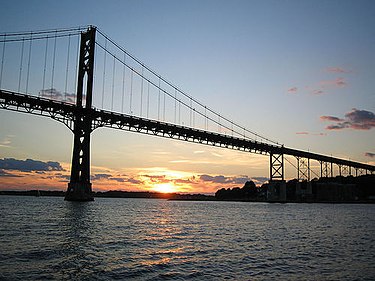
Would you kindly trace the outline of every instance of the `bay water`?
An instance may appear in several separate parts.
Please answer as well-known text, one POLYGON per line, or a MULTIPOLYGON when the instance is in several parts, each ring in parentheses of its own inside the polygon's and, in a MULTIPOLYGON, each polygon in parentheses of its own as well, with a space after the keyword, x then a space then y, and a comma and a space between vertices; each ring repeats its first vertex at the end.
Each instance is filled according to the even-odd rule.
POLYGON ((345 204, 280 204, 276 203, 172 201, 155 199, 98 198, 93 202, 78 203, 65 201, 60 197, 0 196, 0 280, 375 280, 375 205, 345 204))

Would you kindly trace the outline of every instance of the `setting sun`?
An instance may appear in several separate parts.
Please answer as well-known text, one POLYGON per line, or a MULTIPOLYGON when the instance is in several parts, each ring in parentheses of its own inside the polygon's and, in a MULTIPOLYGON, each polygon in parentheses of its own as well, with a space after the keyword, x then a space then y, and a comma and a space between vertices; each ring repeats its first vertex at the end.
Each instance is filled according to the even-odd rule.
POLYGON ((176 187, 171 183, 163 183, 159 184, 155 184, 153 188, 153 190, 158 192, 165 193, 169 193, 176 192, 176 187))

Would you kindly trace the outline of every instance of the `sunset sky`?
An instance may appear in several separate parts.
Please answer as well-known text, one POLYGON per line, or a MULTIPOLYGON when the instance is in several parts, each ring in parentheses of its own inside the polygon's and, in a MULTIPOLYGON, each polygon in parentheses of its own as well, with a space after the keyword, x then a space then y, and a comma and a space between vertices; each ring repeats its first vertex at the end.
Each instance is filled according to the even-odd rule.
MULTIPOLYGON (((95 25, 131 53, 187 93, 221 114, 247 128, 270 138, 289 147, 371 164, 375 164, 375 1, 333 1, 201 1, 15 1, 3 1, 0 13, 0 33, 8 32, 95 25)), ((168 192, 213 193, 219 188, 241 186, 249 179, 260 185, 269 178, 269 158, 264 156, 115 130, 101 128, 93 131, 91 147, 93 190, 147 190, 168 192)), ((66 189, 69 180, 73 135, 64 125, 48 118, 0 110, 0 190, 29 189, 66 189)), ((294 178, 296 171, 287 163, 287 179, 294 178)))

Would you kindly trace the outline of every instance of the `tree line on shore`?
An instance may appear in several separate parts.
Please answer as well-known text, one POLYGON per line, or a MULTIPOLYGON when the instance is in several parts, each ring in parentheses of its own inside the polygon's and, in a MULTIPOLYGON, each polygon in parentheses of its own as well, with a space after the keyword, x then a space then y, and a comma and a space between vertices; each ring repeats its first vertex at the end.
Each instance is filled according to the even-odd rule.
MULTIPOLYGON (((358 201, 375 202, 375 175, 364 175, 356 177, 352 176, 342 177, 344 176, 339 176, 332 178, 324 178, 314 179, 309 182, 305 181, 301 182, 296 179, 286 182, 286 193, 287 201, 298 201, 305 200, 313 202, 316 201, 358 201)), ((223 188, 218 190, 215 194, 215 198, 218 200, 231 200, 254 201, 266 201, 269 182, 257 187, 253 181, 247 181, 242 188, 238 187, 230 188, 223 188)))

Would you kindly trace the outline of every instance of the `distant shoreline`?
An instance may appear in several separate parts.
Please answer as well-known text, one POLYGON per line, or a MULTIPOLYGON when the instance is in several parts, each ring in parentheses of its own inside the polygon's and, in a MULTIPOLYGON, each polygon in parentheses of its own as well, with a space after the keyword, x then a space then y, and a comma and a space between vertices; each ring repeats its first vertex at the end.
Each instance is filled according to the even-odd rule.
MULTIPOLYGON (((211 195, 197 194, 190 194, 168 193, 152 192, 146 191, 142 192, 122 191, 118 191, 114 190, 116 191, 93 192, 94 198, 137 198, 156 199, 179 200, 190 200, 211 201, 216 200, 215 196, 211 195)), ((4 190, 5 191, 0 191, 0 195, 26 196, 43 197, 47 196, 52 197, 65 197, 66 191, 38 190, 22 190, 18 191, 4 190)))
MULTIPOLYGON (((375 204, 375 200, 362 200, 354 201, 356 200, 344 201, 300 201, 296 200, 278 201, 269 201, 261 199, 219 199, 212 195, 196 194, 161 193, 157 192, 149 192, 113 191, 109 191, 105 192, 93 192, 95 198, 118 198, 153 199, 163 199, 171 201, 205 201, 228 202, 241 202, 264 203, 276 203, 280 204, 291 203, 304 203, 311 204, 315 203, 332 204, 375 204)), ((0 195, 17 196, 44 197, 65 197, 65 191, 37 190, 13 191, 6 190, 4 191, 0 191, 0 195)))

